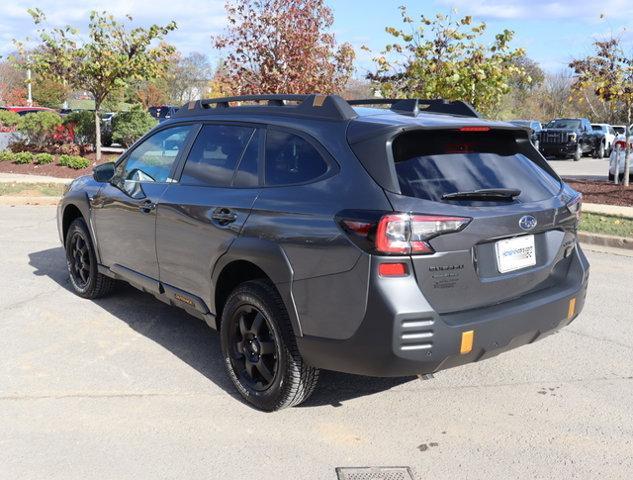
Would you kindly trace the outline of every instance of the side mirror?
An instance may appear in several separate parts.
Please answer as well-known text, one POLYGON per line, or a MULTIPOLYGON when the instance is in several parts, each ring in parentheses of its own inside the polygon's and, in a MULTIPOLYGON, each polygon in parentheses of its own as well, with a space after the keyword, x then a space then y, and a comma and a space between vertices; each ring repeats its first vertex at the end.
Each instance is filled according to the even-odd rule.
POLYGON ((112 178, 114 174, 114 170, 115 164, 114 162, 108 162, 94 167, 93 172, 93 177, 95 181, 102 183, 109 182, 112 178))

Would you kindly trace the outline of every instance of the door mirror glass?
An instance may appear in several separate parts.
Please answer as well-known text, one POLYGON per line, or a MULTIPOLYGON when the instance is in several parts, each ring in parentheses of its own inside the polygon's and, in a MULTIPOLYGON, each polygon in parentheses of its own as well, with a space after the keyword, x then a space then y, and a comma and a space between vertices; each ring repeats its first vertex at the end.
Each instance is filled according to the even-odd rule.
POLYGON ((103 164, 95 166, 93 169, 93 177, 95 181, 102 183, 109 182, 114 175, 114 171, 115 163, 113 162, 108 162, 103 164))
POLYGON ((130 197, 134 199, 142 199, 147 197, 143 189, 143 185, 140 181, 132 180, 124 180, 119 188, 130 197))

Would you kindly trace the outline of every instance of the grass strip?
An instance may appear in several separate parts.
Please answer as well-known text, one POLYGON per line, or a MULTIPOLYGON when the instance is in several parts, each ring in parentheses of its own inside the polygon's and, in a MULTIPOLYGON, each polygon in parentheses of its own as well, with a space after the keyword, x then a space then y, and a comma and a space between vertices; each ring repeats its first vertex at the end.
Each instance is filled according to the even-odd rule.
POLYGON ((633 238, 633 219, 592 213, 583 212, 582 215, 579 230, 586 232, 633 238))
POLYGON ((0 196, 60 196, 63 194, 65 185, 60 183, 28 183, 14 182, 0 182, 0 196))

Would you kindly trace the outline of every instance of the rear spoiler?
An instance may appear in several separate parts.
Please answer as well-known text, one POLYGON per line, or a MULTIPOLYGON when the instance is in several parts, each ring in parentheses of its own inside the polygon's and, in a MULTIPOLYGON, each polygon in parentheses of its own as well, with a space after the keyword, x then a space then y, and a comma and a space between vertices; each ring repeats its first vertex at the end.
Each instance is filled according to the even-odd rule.
POLYGON ((347 103, 352 106, 383 105, 389 105, 389 109, 395 113, 412 116, 417 116, 421 111, 425 112, 468 117, 481 118, 473 106, 466 102, 462 101, 451 101, 443 99, 375 99, 368 99, 348 100, 347 103))

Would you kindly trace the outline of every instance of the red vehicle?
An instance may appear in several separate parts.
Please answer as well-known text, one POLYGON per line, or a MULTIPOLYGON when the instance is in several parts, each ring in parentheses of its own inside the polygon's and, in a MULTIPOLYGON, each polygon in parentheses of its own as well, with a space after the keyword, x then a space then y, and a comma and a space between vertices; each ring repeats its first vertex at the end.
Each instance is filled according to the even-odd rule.
POLYGON ((25 115, 29 113, 33 113, 43 111, 49 111, 54 112, 55 110, 49 108, 36 106, 4 106, 0 108, 1 109, 8 110, 17 113, 21 116, 25 115))

